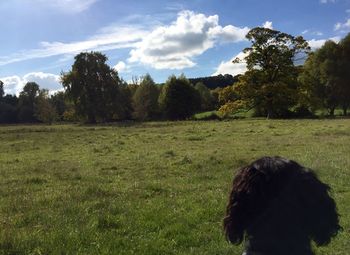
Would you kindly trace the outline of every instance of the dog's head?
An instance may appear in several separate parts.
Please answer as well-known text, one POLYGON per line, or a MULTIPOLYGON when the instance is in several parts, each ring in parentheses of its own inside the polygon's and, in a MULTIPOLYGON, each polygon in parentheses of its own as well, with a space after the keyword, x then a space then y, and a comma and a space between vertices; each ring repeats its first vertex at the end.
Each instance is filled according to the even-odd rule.
MULTIPOLYGON (((227 238, 231 243, 238 244, 242 242, 246 231, 257 218, 268 210, 275 210, 271 205, 271 201, 287 201, 287 207, 289 200, 297 201, 290 209, 292 213, 287 217, 297 217, 301 219, 300 223, 307 232, 306 235, 312 239, 319 245, 327 244, 333 236, 335 236, 340 229, 336 208, 336 204, 329 194, 329 186, 321 182, 317 177, 312 170, 306 168, 294 161, 279 157, 263 157, 240 169, 234 178, 224 221, 224 230, 227 238)), ((288 218, 285 218, 285 224, 288 224, 288 218)))

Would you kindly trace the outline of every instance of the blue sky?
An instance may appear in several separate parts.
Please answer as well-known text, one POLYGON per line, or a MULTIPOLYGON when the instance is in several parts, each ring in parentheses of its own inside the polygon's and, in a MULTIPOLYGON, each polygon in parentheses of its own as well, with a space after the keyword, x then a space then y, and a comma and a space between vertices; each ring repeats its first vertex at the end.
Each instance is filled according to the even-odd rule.
POLYGON ((108 56, 110 65, 117 69, 121 77, 128 81, 134 76, 141 76, 147 72, 158 82, 164 82, 169 75, 183 73, 188 77, 207 76, 222 73, 238 74, 245 71, 244 64, 232 64, 231 60, 237 56, 242 56, 241 50, 248 45, 244 35, 253 27, 264 26, 295 35, 303 35, 314 49, 320 47, 328 38, 337 41, 350 32, 350 0, 296 0, 292 1, 262 0, 194 0, 190 1, 132 0, 127 1, 111 0, 7 0, 0 2, 1 21, 0 26, 0 78, 5 84, 5 92, 11 94, 18 93, 27 81, 36 81, 41 87, 55 91, 62 88, 59 82, 59 74, 63 71, 69 71, 78 52, 95 50, 101 51, 108 56))

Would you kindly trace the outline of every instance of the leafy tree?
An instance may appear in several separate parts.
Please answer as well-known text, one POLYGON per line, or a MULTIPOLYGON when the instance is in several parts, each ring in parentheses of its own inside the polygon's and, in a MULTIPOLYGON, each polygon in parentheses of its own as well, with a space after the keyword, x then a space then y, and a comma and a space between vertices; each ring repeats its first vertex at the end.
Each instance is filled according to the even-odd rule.
POLYGON ((223 105, 228 102, 233 102, 237 100, 238 98, 233 85, 232 86, 228 86, 224 88, 222 88, 219 92, 218 99, 220 104, 223 105))
POLYGON ((200 96, 201 105, 200 108, 201 111, 206 111, 213 110, 214 108, 214 102, 215 98, 214 97, 211 93, 209 89, 201 82, 198 82, 195 86, 194 88, 197 90, 200 96))
POLYGON ((121 120, 126 119, 132 119, 133 108, 132 103, 132 99, 133 95, 135 92, 133 86, 134 85, 128 85, 124 80, 120 80, 120 94, 118 98, 119 98, 119 106, 118 110, 119 114, 118 113, 117 119, 121 120))
MULTIPOLYGON (((309 51, 309 47, 307 43, 301 36, 295 37, 282 32, 266 28, 257 27, 251 30, 245 37, 252 43, 251 47, 245 48, 243 52, 247 55, 244 59, 247 64, 247 72, 239 78, 239 82, 234 87, 239 99, 236 103, 231 102, 220 110, 227 112, 233 112, 243 107, 248 108, 255 108, 256 114, 261 115, 265 114, 269 118, 285 116, 289 112, 289 108, 296 104, 297 98, 297 70, 294 64, 297 58, 309 51)), ((236 59, 234 63, 241 61, 241 59, 236 59)))
POLYGON ((204 84, 206 87, 210 89, 221 88, 232 85, 233 84, 238 81, 238 79, 239 75, 235 76, 233 76, 229 74, 225 74, 225 75, 220 74, 216 76, 202 77, 189 79, 189 80, 192 84, 196 84, 200 82, 204 84))
POLYGON ((333 116, 336 108, 339 105, 342 92, 341 87, 342 86, 341 73, 342 66, 341 61, 341 50, 338 44, 332 41, 327 41, 323 46, 312 54, 310 54, 304 65, 304 69, 301 75, 301 80, 303 84, 303 88, 310 99, 309 102, 313 105, 319 108, 324 107, 328 110, 330 115, 333 116))
POLYGON ((142 79, 134 95, 133 94, 133 98, 134 118, 141 120, 148 120, 156 118, 159 114, 159 103, 158 105, 159 90, 158 88, 149 74, 146 74, 142 79))
POLYGON ((35 115, 38 120, 45 123, 52 124, 56 119, 57 121, 58 116, 55 108, 50 101, 48 90, 44 89, 43 89, 39 91, 39 94, 36 100, 35 111, 35 115))
POLYGON ((340 99, 340 104, 343 110, 343 114, 346 116, 347 115, 347 111, 350 106, 350 71, 349 73, 350 67, 350 32, 345 38, 340 41, 341 55, 340 71, 341 79, 341 86, 340 90, 341 90, 339 101, 340 99))
POLYGON ((5 93, 4 92, 4 84, 0 79, 0 100, 1 100, 5 93))
POLYGON ((200 107, 200 97, 198 92, 194 88, 186 77, 182 75, 181 77, 171 76, 169 77, 166 83, 162 88, 159 98, 161 108, 166 118, 173 120, 185 119, 193 115, 200 107))
POLYGON ((63 116, 68 107, 67 106, 69 100, 66 95, 64 91, 59 91, 51 96, 50 101, 53 107, 54 107, 57 114, 57 120, 63 120, 63 116))
POLYGON ((17 109, 18 99, 16 96, 12 95, 8 95, 4 96, 4 85, 2 81, 0 81, 0 123, 13 123, 17 121, 17 109))
POLYGON ((118 76, 117 72, 106 64, 107 57, 101 53, 97 52, 92 52, 88 53, 81 53, 77 55, 71 71, 67 73, 62 73, 61 78, 62 83, 67 93, 74 102, 76 114, 86 119, 89 123, 94 123, 98 121, 104 121, 122 118, 125 114, 125 107, 122 101, 122 94, 120 86, 122 85, 122 81, 118 76))
POLYGON ((19 110, 18 117, 19 121, 24 122, 36 122, 37 120, 35 116, 35 104, 36 104, 40 89, 38 84, 34 82, 28 82, 20 93, 19 98, 19 110))

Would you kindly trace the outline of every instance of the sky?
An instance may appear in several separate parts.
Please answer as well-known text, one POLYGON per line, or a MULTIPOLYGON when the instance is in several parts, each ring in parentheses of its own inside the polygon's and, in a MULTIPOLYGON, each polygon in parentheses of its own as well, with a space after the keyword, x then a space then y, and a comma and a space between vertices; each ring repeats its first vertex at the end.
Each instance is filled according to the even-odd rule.
POLYGON ((229 73, 233 75, 245 72, 245 63, 233 64, 232 59, 244 56, 242 50, 250 44, 244 37, 250 29, 258 26, 270 28, 285 32, 295 36, 302 35, 314 50, 322 46, 326 40, 338 41, 350 32, 350 0, 216 0, 167 1, 163 0, 131 0, 127 1, 111 0, 1 0, 0 5, 0 80, 4 81, 5 94, 19 94, 26 82, 31 81, 37 82, 41 88, 49 89, 53 93, 63 88, 60 82, 60 73, 69 71, 74 61, 74 56, 81 52, 92 51, 100 51, 108 57, 108 64, 115 69, 124 80, 128 81, 149 73, 157 83, 165 82, 171 74, 179 75, 184 74, 190 78, 229 73))

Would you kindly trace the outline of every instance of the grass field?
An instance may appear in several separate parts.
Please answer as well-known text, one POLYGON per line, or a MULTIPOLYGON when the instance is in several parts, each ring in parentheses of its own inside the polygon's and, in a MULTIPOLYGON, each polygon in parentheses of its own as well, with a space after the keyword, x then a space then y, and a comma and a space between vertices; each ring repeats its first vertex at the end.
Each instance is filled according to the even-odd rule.
POLYGON ((0 126, 0 254, 196 254, 241 254, 242 248, 227 244, 222 232, 222 220, 232 178, 237 168, 263 155, 281 155, 295 160, 315 170, 321 179, 332 187, 344 230, 329 246, 315 249, 318 254, 350 254, 350 120, 237 120, 233 121, 181 122, 165 122, 128 125, 94 126, 61 125, 47 126, 0 126))

